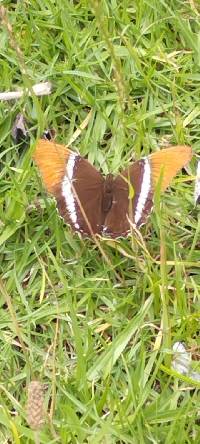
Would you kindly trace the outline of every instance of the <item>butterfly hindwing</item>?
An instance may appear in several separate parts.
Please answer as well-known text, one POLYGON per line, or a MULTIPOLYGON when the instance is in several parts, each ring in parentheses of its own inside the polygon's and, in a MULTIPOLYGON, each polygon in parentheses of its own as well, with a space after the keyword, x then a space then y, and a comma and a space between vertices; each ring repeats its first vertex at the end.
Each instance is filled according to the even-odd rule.
POLYGON ((101 233, 103 221, 102 216, 102 210, 103 184, 104 180, 102 175, 86 160, 80 156, 76 155, 74 159, 73 178, 69 177, 65 175, 62 185, 62 204, 58 203, 59 208, 64 219, 74 227, 78 231, 84 234, 92 235, 93 234, 101 233), (63 213, 63 203, 65 203, 65 209, 63 213))

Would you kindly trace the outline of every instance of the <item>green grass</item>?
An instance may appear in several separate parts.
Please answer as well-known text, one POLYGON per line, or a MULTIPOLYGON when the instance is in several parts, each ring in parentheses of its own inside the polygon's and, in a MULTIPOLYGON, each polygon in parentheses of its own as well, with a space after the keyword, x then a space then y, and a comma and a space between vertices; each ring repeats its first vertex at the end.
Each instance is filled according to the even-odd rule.
MULTIPOLYGON (((14 3, 5 0, 15 42, 1 23, 0 32, 0 90, 5 91, 47 80, 53 81, 52 95, 42 98, 24 98, 17 101, 0 103, 0 137, 1 149, 0 190, 0 267, 1 271, 0 326, 0 443, 36 443, 149 444, 199 443, 199 383, 182 377, 171 369, 172 345, 177 340, 183 341, 192 350, 198 372, 199 347, 200 233, 199 209, 194 208, 193 195, 194 183, 177 178, 158 203, 148 222, 141 230, 142 237, 123 239, 117 241, 101 240, 100 244, 108 260, 103 259, 98 246, 90 240, 82 240, 65 225, 56 212, 54 201, 45 193, 38 172, 31 159, 35 139, 48 127, 55 127, 58 142, 66 143, 92 108, 92 118, 73 146, 104 172, 115 172, 130 161, 170 143, 184 143, 192 145, 194 153, 200 154, 200 6, 198 1, 114 0, 106 1, 34 0, 14 3), (37 439, 26 423, 27 384, 36 378, 46 384, 45 406, 49 416, 37 439), (30 129, 31 146, 25 149, 14 144, 10 133, 17 112, 24 112, 30 129), (22 57, 16 49, 16 44, 21 48, 22 57)), ((195 157, 187 172, 195 175, 195 157)))

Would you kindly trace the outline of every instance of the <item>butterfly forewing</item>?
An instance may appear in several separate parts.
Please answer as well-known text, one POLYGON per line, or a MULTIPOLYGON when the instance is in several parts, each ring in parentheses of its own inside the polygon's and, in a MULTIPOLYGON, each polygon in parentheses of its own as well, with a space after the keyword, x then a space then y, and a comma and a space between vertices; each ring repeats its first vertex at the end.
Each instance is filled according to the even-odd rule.
POLYGON ((187 165, 187 163, 191 160, 192 156, 192 150, 190 146, 184 145, 176 145, 178 146, 173 146, 166 149, 161 150, 150 155, 149 157, 151 168, 152 185, 154 192, 159 180, 161 179, 160 190, 163 191, 167 188, 180 169, 187 165))

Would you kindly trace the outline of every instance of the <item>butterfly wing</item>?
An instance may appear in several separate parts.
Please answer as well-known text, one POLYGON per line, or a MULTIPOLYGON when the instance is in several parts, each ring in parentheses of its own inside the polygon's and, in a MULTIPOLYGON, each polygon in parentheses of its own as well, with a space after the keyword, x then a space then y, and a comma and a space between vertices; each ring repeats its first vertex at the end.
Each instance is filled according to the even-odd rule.
POLYGON ((102 204, 103 186, 104 180, 101 174, 86 160, 74 152, 65 147, 54 142, 41 139, 37 145, 33 157, 41 173, 45 187, 56 199, 59 212, 66 222, 70 224, 75 230, 88 235, 101 233, 104 217, 102 214, 102 204))
POLYGON ((154 153, 149 156, 151 166, 151 170, 152 184, 154 191, 156 187, 161 176, 161 183, 160 188, 162 192, 168 187, 172 180, 176 175, 179 171, 181 169, 186 166, 192 157, 192 150, 190 146, 184 145, 176 145, 178 146, 173 146, 154 153))
POLYGON ((178 171, 188 163, 192 156, 192 151, 190 146, 175 146, 164 150, 154 153, 147 157, 135 162, 118 176, 116 178, 114 182, 113 193, 113 203, 111 209, 106 217, 103 232, 114 237, 123 236, 127 235, 130 230, 130 221, 138 227, 145 223, 153 205, 153 196, 157 185, 160 179, 160 190, 163 191, 167 188, 171 181, 178 171))

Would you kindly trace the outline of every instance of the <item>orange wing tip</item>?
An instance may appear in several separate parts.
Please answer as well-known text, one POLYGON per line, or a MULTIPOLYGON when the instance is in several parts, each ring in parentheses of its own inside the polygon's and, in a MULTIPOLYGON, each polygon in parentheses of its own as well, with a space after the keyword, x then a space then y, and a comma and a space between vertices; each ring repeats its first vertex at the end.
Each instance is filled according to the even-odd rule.
POLYGON ((41 174, 43 181, 47 191, 55 195, 57 194, 58 187, 59 187, 65 173, 65 169, 66 163, 71 151, 63 145, 58 144, 53 141, 49 141, 44 139, 40 139, 37 144, 33 156, 33 158, 37 165, 41 174))
POLYGON ((151 154, 149 157, 151 165, 152 182, 154 189, 158 183, 160 177, 162 177, 161 184, 161 191, 164 191, 169 185, 172 180, 180 170, 188 164, 192 157, 192 147, 185 145, 176 145, 178 146, 173 146, 155 153, 151 154))

